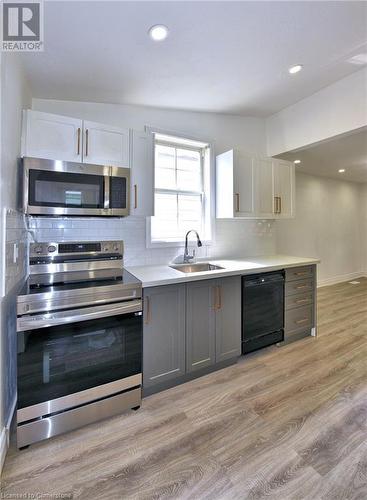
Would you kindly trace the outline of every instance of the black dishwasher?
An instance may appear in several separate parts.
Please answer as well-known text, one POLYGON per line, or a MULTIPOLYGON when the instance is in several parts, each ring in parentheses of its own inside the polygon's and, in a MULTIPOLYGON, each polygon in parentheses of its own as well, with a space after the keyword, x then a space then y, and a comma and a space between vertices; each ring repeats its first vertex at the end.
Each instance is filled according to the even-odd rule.
POLYGON ((266 273, 247 276, 242 277, 242 355, 284 340, 284 271, 266 273))

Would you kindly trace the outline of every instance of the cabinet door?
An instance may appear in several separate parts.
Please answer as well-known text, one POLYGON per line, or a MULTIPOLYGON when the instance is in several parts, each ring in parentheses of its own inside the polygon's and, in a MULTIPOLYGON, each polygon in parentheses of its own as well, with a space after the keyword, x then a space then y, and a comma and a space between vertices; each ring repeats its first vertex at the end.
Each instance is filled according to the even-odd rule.
POLYGON ((254 163, 252 158, 240 152, 236 151, 234 158, 234 217, 247 217, 255 215, 254 184, 254 163))
POLYGON ((169 285, 144 289, 144 306, 143 317, 144 321, 143 334, 143 387, 148 387, 179 377, 185 373, 185 285, 169 285))
POLYGON ((274 201, 275 211, 277 218, 292 218, 295 214, 294 200, 295 194, 295 166, 290 162, 278 160, 274 160, 273 163, 274 201))
POLYGON ((82 155, 82 120, 59 115, 30 110, 25 110, 23 114, 22 141, 22 156, 41 158, 65 161, 73 161, 77 162, 81 161, 82 155))
POLYGON ((255 170, 255 209, 257 216, 267 218, 274 218, 273 211, 273 180, 272 159, 264 158, 257 158, 254 160, 255 170))
POLYGON ((142 216, 154 216, 154 154, 153 135, 152 133, 133 130, 131 134, 131 144, 130 148, 131 156, 131 205, 130 214, 142 216))
POLYGON ((129 167, 129 130, 89 121, 83 121, 84 137, 83 162, 87 163, 123 167, 129 167))
POLYGON ((217 280, 218 292, 218 305, 216 313, 216 363, 236 357, 241 354, 241 276, 235 276, 217 280))
POLYGON ((234 181, 233 177, 234 163, 234 152, 232 149, 221 154, 216 157, 216 218, 234 218, 234 181))
POLYGON ((206 367, 215 363, 215 284, 214 280, 206 280, 187 284, 186 291, 186 303, 187 307, 186 312, 186 369, 188 373, 206 367))

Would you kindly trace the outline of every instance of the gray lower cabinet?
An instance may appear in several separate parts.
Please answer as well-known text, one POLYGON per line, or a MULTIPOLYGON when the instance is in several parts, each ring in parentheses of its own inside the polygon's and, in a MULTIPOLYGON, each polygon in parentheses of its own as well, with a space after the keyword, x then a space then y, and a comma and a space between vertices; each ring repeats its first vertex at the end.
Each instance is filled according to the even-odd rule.
POLYGON ((168 285, 144 289, 143 336, 143 383, 145 388, 171 380, 185 374, 185 285, 168 285))
POLYGON ((285 319, 284 342, 289 342, 298 339, 316 332, 316 265, 309 265, 295 268, 286 269, 285 276, 285 319))
POLYGON ((215 342, 216 306, 217 294, 216 280, 207 280, 188 283, 186 286, 186 368, 188 373, 211 365, 215 363, 215 342))
POLYGON ((166 386, 174 385, 175 380, 181 381, 198 371, 235 358, 241 354, 241 276, 220 279, 210 279, 183 284, 154 287, 144 289, 144 312, 143 355, 143 380, 144 390, 157 386, 158 390, 166 386))
POLYGON ((217 285, 219 287, 218 292, 219 302, 216 314, 216 363, 224 361, 241 355, 241 276, 235 276, 218 280, 217 285))
POLYGON ((186 325, 186 363, 187 371, 191 372, 241 355, 241 278, 237 276, 222 279, 201 281, 187 284, 186 325))

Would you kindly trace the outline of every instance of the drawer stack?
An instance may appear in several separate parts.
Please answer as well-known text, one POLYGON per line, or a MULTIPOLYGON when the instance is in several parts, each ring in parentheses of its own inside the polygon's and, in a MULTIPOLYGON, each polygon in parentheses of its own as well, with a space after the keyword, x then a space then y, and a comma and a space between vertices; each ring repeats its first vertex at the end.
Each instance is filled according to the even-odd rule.
POLYGON ((310 334, 312 329, 315 325, 316 299, 316 266, 312 265, 286 269, 285 275, 285 326, 284 341, 286 342, 294 340, 310 334))

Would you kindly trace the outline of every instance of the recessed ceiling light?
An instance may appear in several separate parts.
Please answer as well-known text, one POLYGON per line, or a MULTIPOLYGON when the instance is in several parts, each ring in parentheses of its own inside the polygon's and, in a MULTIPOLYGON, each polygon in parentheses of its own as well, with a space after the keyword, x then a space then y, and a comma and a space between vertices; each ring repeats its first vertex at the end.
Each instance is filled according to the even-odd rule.
POLYGON ((155 41, 163 41, 168 35, 168 28, 164 25, 153 25, 149 30, 149 34, 151 38, 155 41))
POLYGON ((290 74, 294 74, 297 73, 302 70, 303 66, 300 64, 296 64, 298 65, 294 65, 290 67, 289 67, 288 71, 290 74))
POLYGON ((367 52, 363 53, 362 53, 355 55, 347 60, 349 63, 357 65, 363 65, 367 64, 367 52))
POLYGON ((301 160, 297 159, 298 160, 294 160, 294 164, 298 165, 299 164, 301 163, 301 160))
POLYGON ((340 173, 344 173, 345 171, 345 169, 339 169, 338 172, 340 173))

